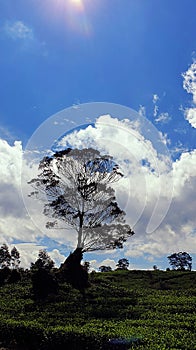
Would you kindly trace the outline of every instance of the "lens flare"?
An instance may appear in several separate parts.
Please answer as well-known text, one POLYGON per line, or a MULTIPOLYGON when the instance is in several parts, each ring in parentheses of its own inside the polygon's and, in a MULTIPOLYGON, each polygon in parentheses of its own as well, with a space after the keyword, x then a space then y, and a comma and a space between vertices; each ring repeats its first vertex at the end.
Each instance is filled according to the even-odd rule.
POLYGON ((81 12, 84 8, 83 1, 81 0, 70 0, 70 3, 76 7, 76 9, 80 10, 81 12))
POLYGON ((92 36, 91 35, 91 25, 89 20, 87 16, 84 0, 69 0, 69 6, 67 9, 68 16, 67 18, 67 22, 69 25, 71 29, 88 37, 92 36))
POLYGON ((92 35, 92 25, 90 19, 90 12, 93 6, 89 6, 90 2, 86 0, 51 0, 53 3, 53 7, 55 11, 56 17, 59 16, 63 18, 65 27, 66 27, 72 31, 86 37, 91 37, 92 35))

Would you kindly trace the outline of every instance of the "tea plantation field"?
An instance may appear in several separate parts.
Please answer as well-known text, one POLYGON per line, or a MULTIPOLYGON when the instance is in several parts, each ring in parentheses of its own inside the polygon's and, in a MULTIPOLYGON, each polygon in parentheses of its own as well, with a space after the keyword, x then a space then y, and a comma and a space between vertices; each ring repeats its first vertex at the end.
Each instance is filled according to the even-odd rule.
POLYGON ((33 301, 31 281, 27 278, 15 284, 6 284, 0 288, 0 346, 15 350, 87 350, 116 349, 161 350, 196 350, 196 272, 165 271, 114 271, 105 273, 90 273, 90 286, 86 291, 86 295, 84 296, 67 284, 61 284, 58 296, 50 296, 44 301, 33 301))

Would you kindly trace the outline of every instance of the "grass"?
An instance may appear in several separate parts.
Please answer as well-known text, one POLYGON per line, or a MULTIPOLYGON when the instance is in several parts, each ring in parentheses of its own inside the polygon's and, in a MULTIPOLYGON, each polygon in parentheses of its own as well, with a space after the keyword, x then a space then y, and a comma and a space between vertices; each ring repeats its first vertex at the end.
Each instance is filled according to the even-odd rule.
POLYGON ((86 291, 85 297, 66 283, 60 285, 59 295, 55 296, 51 295, 45 301, 35 302, 32 297, 31 281, 27 278, 16 284, 8 284, 0 288, 0 340, 4 346, 19 350, 58 350, 87 349, 91 350, 112 349, 118 348, 107 342, 112 338, 121 338, 130 340, 129 345, 122 345, 119 349, 124 349, 155 350, 162 349, 183 350, 196 350, 196 272, 165 271, 113 271, 105 273, 91 273, 89 277, 90 281, 90 286, 86 291))

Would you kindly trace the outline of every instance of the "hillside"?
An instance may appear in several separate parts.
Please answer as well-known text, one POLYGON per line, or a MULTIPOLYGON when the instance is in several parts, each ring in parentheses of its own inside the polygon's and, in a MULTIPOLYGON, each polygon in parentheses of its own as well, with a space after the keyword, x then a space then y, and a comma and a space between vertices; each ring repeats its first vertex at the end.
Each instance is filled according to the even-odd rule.
POLYGON ((97 350, 106 349, 131 349, 150 350, 155 349, 192 350, 196 349, 196 272, 165 271, 115 271, 104 273, 90 273, 90 286, 86 291, 85 297, 66 283, 60 285, 58 296, 51 295, 45 301, 33 301, 31 281, 28 276, 16 284, 10 284, 0 287, 0 340, 2 345, 14 350, 72 350, 93 349, 97 350), (118 339, 118 346, 114 344, 118 339))

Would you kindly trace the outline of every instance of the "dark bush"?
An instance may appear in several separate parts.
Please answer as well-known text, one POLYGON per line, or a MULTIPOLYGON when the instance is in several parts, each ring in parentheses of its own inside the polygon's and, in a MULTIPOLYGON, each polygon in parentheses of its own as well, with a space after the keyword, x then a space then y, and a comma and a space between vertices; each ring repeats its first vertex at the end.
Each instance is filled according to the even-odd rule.
POLYGON ((11 270, 7 267, 3 267, 5 268, 0 269, 0 286, 1 286, 8 281, 9 277, 11 273, 11 270))
POLYGON ((21 281, 21 275, 19 271, 15 269, 11 270, 11 271, 10 275, 8 279, 8 283, 16 283, 20 281, 21 281))
POLYGON ((48 295, 53 294, 57 294, 58 292, 58 284, 55 277, 48 271, 44 269, 40 268, 40 269, 33 271, 31 276, 33 293, 35 299, 43 299, 47 297, 48 295))

